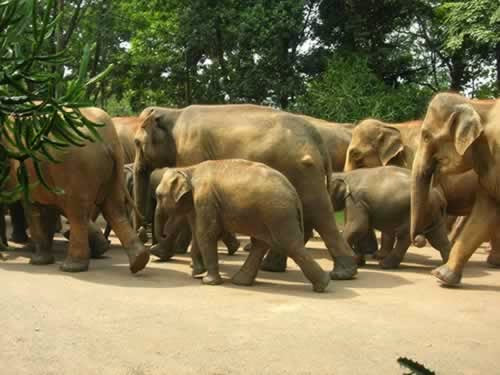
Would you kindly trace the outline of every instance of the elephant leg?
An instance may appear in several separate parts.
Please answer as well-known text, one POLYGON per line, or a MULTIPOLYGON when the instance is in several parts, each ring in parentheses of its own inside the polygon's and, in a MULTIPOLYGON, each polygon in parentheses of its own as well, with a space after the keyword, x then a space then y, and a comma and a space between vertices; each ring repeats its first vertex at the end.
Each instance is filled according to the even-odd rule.
POLYGON ((391 253, 394 247, 396 239, 394 233, 383 232, 381 236, 381 243, 380 250, 378 250, 375 254, 375 259, 381 260, 385 258, 389 253, 391 253))
POLYGON ((104 233, 104 237, 107 239, 109 238, 111 231, 111 227, 108 222, 107 224, 106 222, 106 225, 104 233))
POLYGON ((36 204, 32 204, 31 209, 31 232, 35 245, 35 251, 31 258, 30 263, 34 265, 42 265, 51 264, 55 262, 52 250, 53 237, 55 232, 55 224, 58 216, 58 213, 52 208, 36 204))
POLYGON ((465 225, 467 218, 466 216, 459 216, 461 217, 456 217, 456 219, 453 226, 449 232, 449 238, 451 243, 453 244, 456 240, 463 229, 465 225))
MULTIPOLYGON (((334 267, 330 274, 331 278, 337 280, 350 279, 354 278, 357 273, 357 260, 353 251, 339 231, 336 224, 333 207, 329 197, 326 188, 316 193, 312 202, 309 198, 303 200, 304 214, 310 215, 304 221, 310 221, 313 228, 316 229, 323 240, 328 250, 334 261, 334 267)), ((346 209, 348 204, 349 200, 346 203, 346 209)))
POLYGON ((0 249, 5 248, 8 246, 7 236, 6 231, 5 210, 3 205, 0 205, 0 249))
POLYGON ((394 269, 398 268, 404 257, 411 243, 409 232, 404 232, 396 235, 396 244, 393 250, 385 257, 379 263, 382 269, 394 269))
POLYGON ((218 253, 217 245, 222 229, 212 213, 216 212, 210 207, 205 207, 205 209, 199 209, 196 213, 197 217, 191 221, 193 235, 196 236, 197 246, 200 250, 203 260, 203 262, 207 270, 207 275, 202 278, 202 283, 209 285, 219 285, 223 282, 219 272, 218 253))
POLYGON ((364 207, 360 205, 350 203, 346 205, 345 213, 346 221, 344 228, 343 235, 348 244, 353 247, 356 247, 357 251, 355 257, 357 264, 360 265, 364 264, 364 250, 358 246, 370 233, 374 233, 369 221, 369 216, 364 207))
POLYGON ((264 256, 269 248, 269 245, 262 241, 252 238, 251 240, 252 246, 251 251, 240 270, 233 276, 231 280, 233 284, 240 285, 249 286, 253 284, 258 272, 261 263, 264 256))
POLYGON ((493 228, 490 232, 490 239, 491 249, 486 261, 489 266, 496 267, 500 267, 500 229, 499 231, 500 225, 500 218, 497 216, 495 224, 493 228))
POLYGON ((68 204, 66 209, 66 213, 70 226, 69 247, 66 259, 64 261, 61 265, 61 270, 65 272, 80 272, 87 271, 89 266, 90 253, 89 240, 89 224, 90 216, 87 202, 78 197, 74 197, 72 198, 68 198, 68 204))
POLYGON ((10 238, 12 242, 19 243, 26 243, 29 239, 29 238, 26 232, 27 226, 27 221, 25 215, 24 208, 21 201, 17 201, 9 205, 9 209, 11 218, 11 222, 13 230, 10 238))
POLYGON ((102 257, 105 252, 110 249, 110 243, 95 222, 89 221, 89 244, 92 258, 98 258, 102 257))
MULTIPOLYGON (((262 270, 270 272, 285 272, 287 265, 287 256, 281 252, 271 248, 268 252, 263 261, 260 268, 262 270)), ((308 223, 304 222, 304 243, 308 243, 309 239, 313 237, 313 227, 308 223)), ((251 251, 251 242, 244 247, 245 251, 251 251)))
POLYGON ((175 247, 175 253, 178 254, 183 254, 187 253, 189 245, 190 245, 192 238, 192 234, 190 229, 186 222, 183 222, 183 227, 179 232, 176 239, 174 247, 175 247))
POLYGON ((129 267, 132 273, 135 273, 143 269, 147 264, 149 260, 149 253, 130 224, 127 218, 122 188, 120 184, 116 182, 116 186, 109 194, 102 207, 102 214, 113 230, 127 253, 129 260, 129 267))
POLYGON ((320 293, 325 291, 330 281, 330 277, 313 258, 311 254, 307 251, 301 241, 295 241, 287 247, 288 256, 290 256, 301 269, 307 279, 312 283, 314 292, 320 293))
POLYGON ((468 218, 463 229, 452 247, 448 261, 443 265, 432 271, 432 274, 446 285, 456 285, 460 283, 461 278, 464 266, 474 252, 488 237, 492 230, 494 230, 497 218, 496 202, 483 191, 478 191, 471 213, 468 218))
POLYGON ((448 226, 444 222, 432 230, 426 233, 426 237, 429 242, 431 246, 438 250, 444 263, 448 261, 450 251, 452 246, 450 241, 448 237, 448 226))
POLYGON ((239 241, 234 234, 230 233, 231 232, 224 231, 222 234, 221 238, 226 247, 228 251, 228 255, 232 255, 238 250, 240 246, 240 242, 239 241))
POLYGON ((199 246, 196 239, 196 236, 193 236, 191 249, 192 271, 192 277, 195 278, 202 278, 204 274, 207 270, 204 263, 203 258, 201 254, 199 246))

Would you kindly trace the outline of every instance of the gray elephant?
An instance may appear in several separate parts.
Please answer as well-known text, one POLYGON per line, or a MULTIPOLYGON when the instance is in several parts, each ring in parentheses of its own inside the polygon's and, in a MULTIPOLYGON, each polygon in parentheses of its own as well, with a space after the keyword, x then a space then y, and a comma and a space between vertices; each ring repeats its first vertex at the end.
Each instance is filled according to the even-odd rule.
MULTIPOLYGON (((186 253, 192 239, 192 234, 187 219, 180 226, 179 232, 175 241, 172 246, 167 243, 163 243, 152 247, 150 253, 160 258, 160 260, 165 261, 169 259, 175 254, 181 254, 186 253)), ((154 214, 157 205, 156 198, 156 190, 161 181, 163 174, 170 168, 161 168, 153 171, 150 178, 149 189, 149 199, 147 203, 146 216, 146 222, 152 224, 152 239, 153 245, 157 244, 159 239, 161 242, 163 228, 155 225, 154 214)), ((221 238, 228 250, 228 254, 232 255, 237 251, 240 246, 239 240, 232 234, 224 231, 221 238)))
MULTIPOLYGON (((349 279, 354 277, 357 272, 357 266, 353 252, 338 230, 328 190, 331 167, 329 152, 317 130, 305 120, 297 116, 268 108, 250 105, 225 105, 203 106, 194 105, 183 109, 172 109, 156 107, 146 108, 140 116, 143 122, 135 134, 136 154, 134 173, 134 185, 136 202, 141 213, 145 210, 150 173, 155 169, 167 166, 176 167, 190 166, 208 160, 239 158, 263 163, 283 173, 296 189, 304 207, 304 224, 306 233, 310 233, 315 228, 324 241, 328 250, 334 261, 334 268, 331 274, 332 279, 349 279)), ((285 264, 277 262, 266 269, 281 271, 285 270, 285 264)), ((140 227, 140 221, 137 215, 136 228, 140 227)))
MULTIPOLYGON (((344 235, 349 244, 353 244, 365 236, 366 232, 376 229, 392 235, 396 238, 395 247, 380 262, 381 268, 397 268, 403 259, 406 252, 411 243, 410 234, 411 188, 411 171, 401 167, 386 166, 388 167, 364 168, 348 172, 332 174, 332 201, 336 209, 345 209, 346 223, 344 230, 344 235)), ((425 236, 432 246, 440 251, 443 261, 447 261, 451 245, 447 236, 447 224, 445 210, 446 201, 438 189, 431 188, 429 202, 426 211, 425 236)))
POLYGON ((156 213, 159 225, 166 228, 167 238, 173 233, 177 223, 186 216, 192 231, 194 243, 191 251, 193 263, 193 276, 198 276, 206 271, 207 275, 203 277, 203 283, 213 285, 222 283, 218 266, 217 241, 223 231, 236 232, 249 235, 252 239, 252 250, 241 269, 232 278, 233 283, 240 285, 251 285, 256 277, 261 261, 270 246, 291 257, 299 266, 307 278, 313 285, 313 291, 323 292, 330 281, 330 277, 305 249, 303 240, 304 236, 302 205, 299 197, 294 187, 283 174, 263 164, 239 159, 230 160, 206 161, 191 167, 170 169, 165 172, 156 191, 158 206, 156 213))

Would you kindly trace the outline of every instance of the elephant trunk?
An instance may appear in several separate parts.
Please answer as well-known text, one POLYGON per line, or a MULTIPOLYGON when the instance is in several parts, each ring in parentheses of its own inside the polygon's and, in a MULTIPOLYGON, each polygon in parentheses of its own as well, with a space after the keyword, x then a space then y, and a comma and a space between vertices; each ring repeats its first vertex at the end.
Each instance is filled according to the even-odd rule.
POLYGON ((164 236, 164 232, 167 216, 164 211, 160 206, 157 206, 155 211, 154 218, 154 234, 153 232, 156 241, 160 241, 164 236))
POLYGON ((415 157, 412 170, 411 197, 411 238, 416 246, 421 246, 425 241, 422 235, 425 228, 425 219, 428 212, 431 183, 436 164, 435 160, 431 156, 430 152, 426 149, 422 150, 419 149, 415 157))
POLYGON ((149 189, 149 178, 151 171, 147 166, 142 155, 142 152, 138 150, 134 164, 134 197, 135 201, 138 211, 134 213, 134 229, 137 230, 141 227, 145 225, 142 219, 147 217, 147 196, 149 189))

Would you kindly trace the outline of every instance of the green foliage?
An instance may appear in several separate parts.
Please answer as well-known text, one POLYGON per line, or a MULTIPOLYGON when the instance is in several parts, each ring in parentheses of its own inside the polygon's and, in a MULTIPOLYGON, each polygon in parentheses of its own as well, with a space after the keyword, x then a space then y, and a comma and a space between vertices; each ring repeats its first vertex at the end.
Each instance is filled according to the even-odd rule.
POLYGON ((372 117, 394 122, 418 118, 425 110, 428 101, 433 93, 429 90, 408 84, 395 87, 389 87, 381 80, 377 76, 369 67, 366 59, 353 56, 347 57, 336 57, 331 60, 325 72, 310 82, 307 93, 297 99, 297 103, 293 110, 313 116, 324 118, 339 122, 355 122, 367 117, 372 117))
POLYGON ((488 45, 492 46, 500 42, 500 2, 489 0, 466 0, 468 1, 447 2, 443 4, 440 10, 444 14, 445 22, 447 27, 446 32, 447 39, 445 43, 446 48, 453 51, 459 50, 466 42, 470 41, 482 45, 488 45))
POLYGON ((78 72, 73 79, 64 81, 62 69, 57 69, 68 60, 63 51, 51 53, 48 46, 61 18, 52 16, 54 1, 39 2, 32 0, 5 0, 0 5, 0 29, 4 30, 0 37, 0 201, 16 199, 21 191, 27 196, 29 191, 27 171, 24 162, 28 159, 33 161, 36 173, 40 181, 45 187, 50 189, 43 178, 39 163, 46 160, 53 162, 58 161, 54 154, 71 146, 79 146, 87 140, 93 141, 99 137, 95 128, 98 124, 93 124, 81 116, 79 108, 89 105, 85 96, 86 88, 103 77, 106 72, 87 82, 87 69, 90 57, 90 47, 85 47, 78 72), (19 185, 7 191, 6 187, 9 182, 10 166, 9 158, 22 162, 17 174, 19 185))

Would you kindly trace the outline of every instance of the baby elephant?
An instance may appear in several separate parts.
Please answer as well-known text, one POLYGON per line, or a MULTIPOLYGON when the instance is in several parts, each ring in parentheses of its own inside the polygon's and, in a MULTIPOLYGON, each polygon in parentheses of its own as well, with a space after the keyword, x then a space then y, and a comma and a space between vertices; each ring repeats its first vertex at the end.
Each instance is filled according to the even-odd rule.
MULTIPOLYGON (((403 259, 406 252, 411 243, 410 239, 411 177, 411 170, 390 166, 365 169, 359 169, 349 172, 332 174, 332 190, 331 194, 332 202, 336 210, 345 209, 346 224, 344 230, 344 236, 348 242, 352 246, 369 231, 376 229, 384 233, 393 234, 396 238, 396 244, 393 250, 380 261, 381 268, 397 268, 403 259)), ((443 195, 434 187, 430 193, 425 236, 432 246, 440 251, 443 261, 447 261, 451 245, 447 236, 447 225, 444 209, 446 205, 443 195)))
POLYGON ((170 236, 178 222, 186 216, 194 236, 191 251, 194 278, 207 271, 207 275, 203 279, 203 283, 213 285, 222 283, 218 266, 217 240, 224 231, 249 235, 252 242, 252 249, 241 269, 232 278, 232 282, 239 285, 251 285, 254 281, 263 257, 270 247, 276 248, 292 258, 311 282, 315 292, 323 292, 329 283, 329 276, 304 248, 304 235, 302 205, 295 189, 285 176, 279 172, 263 164, 239 159, 216 161, 206 161, 188 168, 174 168, 166 170, 156 191, 157 199, 157 215, 169 216, 164 231, 166 237, 170 236))

